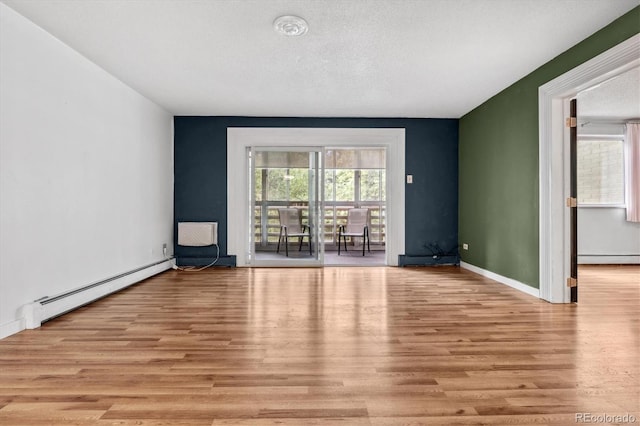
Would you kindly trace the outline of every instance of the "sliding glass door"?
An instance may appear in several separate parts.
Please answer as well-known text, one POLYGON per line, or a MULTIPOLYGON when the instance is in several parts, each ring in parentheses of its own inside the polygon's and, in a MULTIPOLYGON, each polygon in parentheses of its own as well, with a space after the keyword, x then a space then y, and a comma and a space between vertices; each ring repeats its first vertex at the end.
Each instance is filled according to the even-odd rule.
MULTIPOLYGON (((322 210, 322 188, 321 184, 323 149, 314 147, 250 147, 248 153, 250 190, 249 245, 248 257, 252 266, 321 266, 323 262, 323 227, 320 219, 322 210)), ((241 218, 228 218, 233 221, 241 218)))
POLYGON ((323 202, 325 211, 325 249, 327 253, 326 258, 330 258, 330 252, 337 251, 337 238, 339 226, 346 225, 348 210, 355 208, 367 208, 370 214, 369 233, 372 250, 379 252, 385 250, 386 234, 386 149, 381 147, 358 148, 348 147, 325 147, 324 164, 324 198, 323 202))

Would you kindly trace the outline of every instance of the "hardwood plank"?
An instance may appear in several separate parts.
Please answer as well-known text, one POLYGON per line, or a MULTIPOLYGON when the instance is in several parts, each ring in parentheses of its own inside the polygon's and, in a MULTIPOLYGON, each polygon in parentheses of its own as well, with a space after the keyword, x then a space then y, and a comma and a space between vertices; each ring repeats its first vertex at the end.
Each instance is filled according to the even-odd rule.
POLYGON ((35 330, 28 330, 0 341, 0 424, 15 425, 254 425, 527 425, 574 425, 577 412, 640 415, 640 266, 585 266, 580 269, 581 302, 577 305, 552 305, 456 267, 420 268, 213 269, 197 273, 167 272, 52 321, 35 330))

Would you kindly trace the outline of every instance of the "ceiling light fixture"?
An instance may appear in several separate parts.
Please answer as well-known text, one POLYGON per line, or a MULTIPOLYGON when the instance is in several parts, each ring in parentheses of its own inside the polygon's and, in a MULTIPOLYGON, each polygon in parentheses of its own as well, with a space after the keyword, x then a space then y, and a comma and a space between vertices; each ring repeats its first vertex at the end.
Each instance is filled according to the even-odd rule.
POLYGON ((286 16, 281 16, 276 19, 273 24, 274 30, 280 34, 288 36, 301 36, 307 33, 308 29, 308 25, 306 21, 302 18, 297 16, 285 15, 286 16))

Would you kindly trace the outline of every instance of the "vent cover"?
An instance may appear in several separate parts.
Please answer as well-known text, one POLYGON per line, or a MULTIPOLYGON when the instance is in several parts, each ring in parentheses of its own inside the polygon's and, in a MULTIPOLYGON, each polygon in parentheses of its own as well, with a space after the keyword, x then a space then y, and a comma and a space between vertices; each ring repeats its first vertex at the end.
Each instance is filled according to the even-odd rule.
POLYGON ((178 222, 178 245, 183 246, 191 246, 195 247, 208 246, 217 244, 217 222, 178 222))

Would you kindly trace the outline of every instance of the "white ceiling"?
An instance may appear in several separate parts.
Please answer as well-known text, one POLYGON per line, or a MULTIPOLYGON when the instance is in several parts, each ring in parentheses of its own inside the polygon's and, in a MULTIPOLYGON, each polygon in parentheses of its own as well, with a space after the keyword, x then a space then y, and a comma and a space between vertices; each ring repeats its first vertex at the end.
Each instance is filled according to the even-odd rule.
POLYGON ((640 68, 635 68, 584 91, 579 93, 577 97, 578 101, 578 114, 581 120, 595 119, 617 121, 623 121, 629 119, 640 119, 640 68))
POLYGON ((230 0, 1 0, 147 97, 177 115, 316 116, 385 117, 460 117, 492 96, 636 6, 640 0, 230 0), (296 14, 307 20, 311 29, 304 37, 283 37, 272 30, 273 19, 284 14, 296 14))

